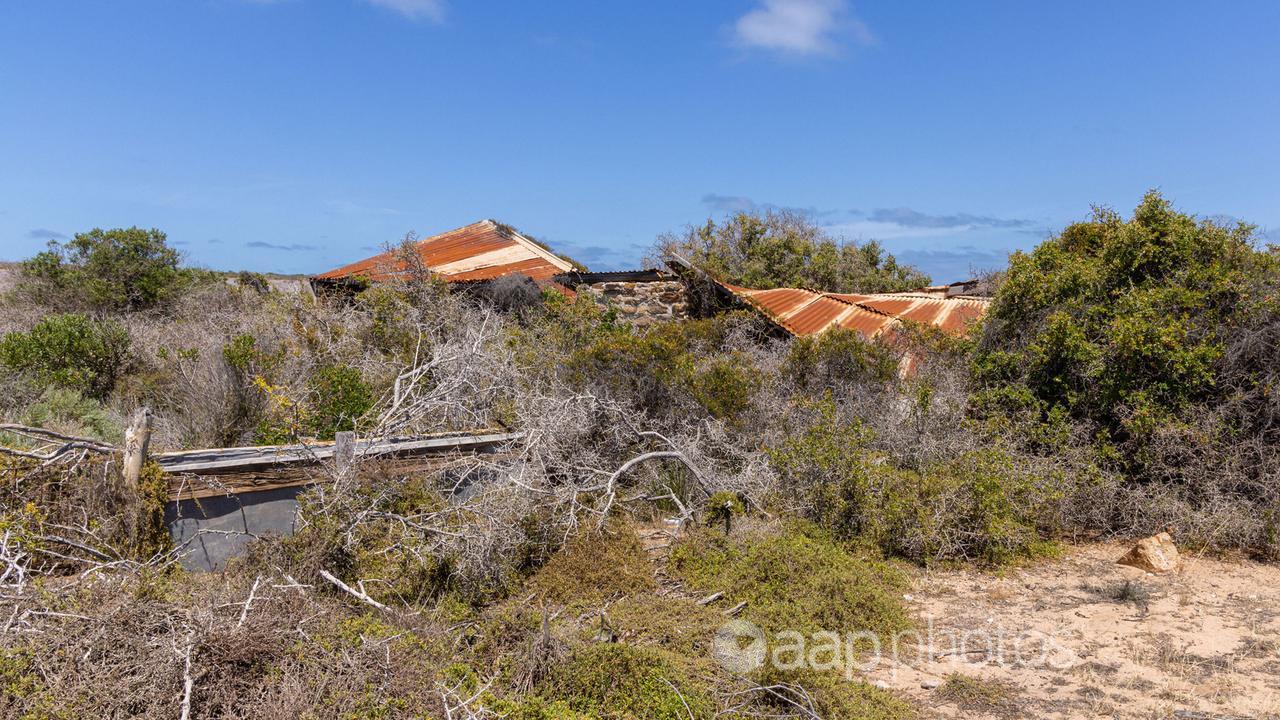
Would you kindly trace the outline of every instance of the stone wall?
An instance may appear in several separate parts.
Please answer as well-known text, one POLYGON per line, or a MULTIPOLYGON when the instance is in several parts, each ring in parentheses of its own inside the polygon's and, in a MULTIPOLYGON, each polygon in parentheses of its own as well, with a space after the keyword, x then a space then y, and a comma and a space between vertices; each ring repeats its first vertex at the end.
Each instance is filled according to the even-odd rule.
POLYGON ((588 292, 599 300, 613 306, 618 312, 620 318, 640 327, 659 322, 688 317, 689 305, 685 286, 680 280, 672 279, 652 281, 609 281, 580 285, 578 290, 588 292))

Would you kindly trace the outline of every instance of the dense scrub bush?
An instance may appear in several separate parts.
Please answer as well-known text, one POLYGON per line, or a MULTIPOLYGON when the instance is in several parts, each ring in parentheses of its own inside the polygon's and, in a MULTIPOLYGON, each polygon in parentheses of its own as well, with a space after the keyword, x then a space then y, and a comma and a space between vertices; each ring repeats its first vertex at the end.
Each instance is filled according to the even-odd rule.
POLYGON ((856 420, 841 419, 832 403, 819 403, 810 421, 768 451, 783 487, 801 496, 796 501, 813 520, 844 538, 870 542, 887 553, 924 563, 936 560, 979 559, 994 565, 1045 551, 1041 533, 1051 536, 1062 529, 1057 511, 1062 502, 1074 500, 1074 486, 1078 479, 1067 473, 1046 471, 995 446, 970 450, 953 457, 933 460, 918 470, 901 468, 889 457, 872 449, 873 433, 856 420))
POLYGON ((857 331, 835 327, 819 335, 797 338, 791 341, 783 370, 799 387, 811 392, 832 389, 862 382, 887 382, 897 374, 897 363, 893 353, 885 346, 864 340, 857 331))
POLYGON ((322 439, 332 439, 336 432, 355 429, 356 424, 373 406, 374 398, 371 390, 363 380, 359 369, 341 365, 328 365, 318 369, 310 379, 312 398, 310 417, 310 429, 315 436, 322 439))
POLYGON ((127 229, 95 230, 79 234, 65 243, 51 242, 49 249, 22 263, 18 290, 20 294, 48 306, 127 311, 149 308, 170 301, 197 273, 179 268, 180 254, 168 246, 166 235, 157 229, 146 230, 132 227, 127 229))
POLYGON ((1219 398, 1226 389, 1216 384, 1228 339, 1250 321, 1250 311, 1265 313, 1258 280, 1280 271, 1276 258, 1255 249, 1252 226, 1225 227, 1177 212, 1157 193, 1149 193, 1128 222, 1112 211, 1098 209, 1090 222, 1076 223, 1029 254, 1014 253, 1008 276, 991 311, 975 369, 985 389, 979 401, 1030 413, 1033 419, 1046 420, 1058 412, 1095 422, 1111 441, 1144 443, 1160 427, 1180 421, 1191 406, 1219 398))
POLYGON ((110 319, 94 320, 80 313, 48 316, 29 331, 13 331, 0 340, 0 362, 12 371, 31 374, 39 384, 72 389, 94 398, 103 398, 110 392, 125 369, 129 357, 130 337, 125 327, 110 319))
POLYGON ((34 460, 0 455, 0 535, 8 529, 22 538, 24 551, 39 559, 51 575, 81 570, 67 553, 80 554, 67 541, 86 543, 100 560, 146 560, 170 548, 169 534, 164 523, 164 511, 169 482, 154 462, 144 465, 138 489, 126 487, 120 473, 119 458, 94 454, 74 465, 45 464, 34 460), (90 530, 82 536, 72 534, 76 528, 87 524, 90 530))
POLYGON ((529 579, 527 586, 545 600, 576 608, 588 607, 629 595, 655 589, 652 566, 632 527, 625 523, 619 523, 611 531, 583 531, 569 542, 529 579))
POLYGON ((1127 489, 1124 504, 1115 508, 1116 529, 1150 530, 1157 515, 1207 542, 1276 548, 1254 518, 1275 514, 1280 498, 1275 482, 1280 465, 1274 442, 1280 438, 1280 399, 1274 391, 1280 332, 1280 256, 1258 249, 1254 228, 1243 223, 1229 226, 1179 213, 1158 193, 1149 193, 1127 221, 1111 210, 1096 210, 1091 221, 1074 224, 1030 253, 1015 253, 990 313, 974 363, 976 411, 995 425, 1017 430, 1026 446, 1044 454, 1065 452, 1073 437, 1086 435, 1098 461, 1143 485, 1127 489), (1237 508, 1239 518, 1217 529, 1217 538, 1203 537, 1204 512, 1226 518, 1225 507, 1237 508))
POLYGON ((658 324, 642 330, 633 330, 627 327, 604 333, 574 350, 567 359, 567 369, 575 383, 632 402, 659 417, 674 409, 694 403, 713 417, 733 422, 751 406, 752 396, 763 380, 759 372, 748 357, 733 347, 734 333, 752 332, 753 317, 729 315, 710 319, 658 324))
POLYGON ((841 243, 828 236, 822 228, 805 215, 790 211, 769 211, 764 214, 740 212, 718 225, 711 219, 701 226, 691 226, 681 234, 667 234, 659 238, 655 250, 661 258, 677 254, 720 279, 754 288, 803 287, 832 292, 889 292, 918 288, 929 284, 930 278, 913 267, 901 264, 877 242, 841 243))

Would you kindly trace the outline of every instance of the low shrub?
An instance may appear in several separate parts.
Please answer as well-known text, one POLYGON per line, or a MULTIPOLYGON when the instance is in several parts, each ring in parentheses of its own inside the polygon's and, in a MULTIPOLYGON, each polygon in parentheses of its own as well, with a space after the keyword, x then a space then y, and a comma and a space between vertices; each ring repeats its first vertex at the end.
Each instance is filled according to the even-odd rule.
POLYGON ((806 633, 828 630, 838 632, 868 631, 886 636, 910 626, 899 597, 907 582, 903 573, 881 562, 856 558, 826 532, 811 524, 798 522, 753 533, 744 530, 728 537, 708 529, 692 534, 673 549, 669 562, 669 570, 700 592, 724 591, 728 603, 748 602, 742 616, 769 632, 791 630, 806 633))
POLYGON ((760 707, 780 716, 790 715, 796 711, 796 703, 806 705, 806 698, 811 701, 818 717, 845 720, 907 720, 918 717, 916 711, 909 703, 899 699, 890 692, 863 681, 848 679, 837 671, 795 670, 779 670, 767 665, 752 676, 757 685, 780 688, 778 694, 761 693, 757 700, 760 707), (806 697, 797 696, 790 688, 803 688, 806 697))
POLYGON ((585 530, 573 538, 527 581, 527 588, 551 603, 566 604, 573 608, 582 609, 607 601, 652 590, 656 587, 652 566, 635 532, 629 524, 619 523, 605 531, 585 530))
POLYGON ((830 402, 816 403, 813 421, 769 451, 770 460, 786 487, 811 519, 845 539, 870 542, 886 553, 925 563, 940 560, 977 559, 996 565, 1047 550, 1040 533, 1058 531, 1056 509, 1064 499, 1069 499, 1077 479, 1064 472, 1048 473, 995 446, 968 451, 914 470, 897 467, 885 456, 870 449, 872 433, 855 420, 841 420, 830 402))
POLYGON ((130 346, 130 337, 125 327, 110 319, 94 320, 82 314, 49 315, 29 331, 13 331, 0 339, 0 363, 13 371, 30 374, 36 382, 75 390, 91 398, 101 399, 109 393, 127 366, 130 346))
POLYGON ((579 649, 564 664, 557 668, 539 690, 548 700, 565 702, 574 710, 609 720, 682 720, 712 716, 715 710, 710 691, 690 674, 680 658, 660 649, 617 643, 598 643, 579 649))
POLYGON ((58 431, 73 435, 98 439, 113 444, 120 444, 123 440, 123 427, 119 419, 100 401, 84 397, 78 390, 61 387, 48 387, 36 402, 26 407, 22 412, 21 419, 24 424, 58 431))

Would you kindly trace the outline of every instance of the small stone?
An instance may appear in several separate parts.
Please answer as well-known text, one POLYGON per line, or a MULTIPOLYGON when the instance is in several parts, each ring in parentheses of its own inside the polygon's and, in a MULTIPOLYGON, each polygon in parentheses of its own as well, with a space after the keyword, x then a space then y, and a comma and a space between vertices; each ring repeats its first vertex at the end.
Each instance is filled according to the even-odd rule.
POLYGON ((940 687, 941 681, 935 678, 927 678, 922 681, 920 686, 924 689, 931 690, 940 687))
POLYGON ((1176 545, 1168 532, 1162 532, 1156 535, 1138 541, 1128 553, 1117 561, 1117 563, 1138 568, 1153 573, 1165 573, 1175 570, 1181 566, 1181 560, 1176 545))

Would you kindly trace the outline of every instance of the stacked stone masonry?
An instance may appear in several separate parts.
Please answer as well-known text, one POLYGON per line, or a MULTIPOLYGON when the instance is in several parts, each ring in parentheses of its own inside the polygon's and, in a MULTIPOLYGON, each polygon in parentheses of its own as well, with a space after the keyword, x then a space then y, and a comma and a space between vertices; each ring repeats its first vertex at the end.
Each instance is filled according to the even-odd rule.
POLYGON ((677 279, 642 282, 603 282, 580 286, 579 290, 585 290, 598 299, 614 307, 621 318, 639 326, 688 317, 689 306, 685 285, 677 279))

